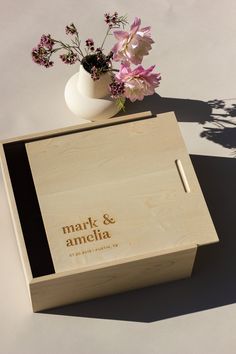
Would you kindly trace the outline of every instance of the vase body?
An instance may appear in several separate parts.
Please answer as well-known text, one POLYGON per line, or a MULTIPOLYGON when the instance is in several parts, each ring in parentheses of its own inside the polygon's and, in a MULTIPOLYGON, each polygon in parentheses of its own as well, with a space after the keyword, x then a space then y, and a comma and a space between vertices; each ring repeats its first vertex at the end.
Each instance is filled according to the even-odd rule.
POLYGON ((84 69, 83 65, 80 65, 79 72, 73 75, 68 81, 65 88, 65 100, 68 107, 77 117, 82 118, 88 120, 95 121, 107 119, 115 115, 120 109, 116 103, 115 100, 110 97, 109 89, 109 85, 111 81, 111 76, 107 73, 102 74, 99 80, 94 81, 91 77, 89 73, 84 69))

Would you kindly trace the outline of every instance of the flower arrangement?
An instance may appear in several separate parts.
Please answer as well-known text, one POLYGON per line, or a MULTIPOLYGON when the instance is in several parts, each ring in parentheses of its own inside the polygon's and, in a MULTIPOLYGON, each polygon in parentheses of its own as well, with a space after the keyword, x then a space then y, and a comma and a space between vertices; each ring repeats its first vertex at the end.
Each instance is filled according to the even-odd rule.
POLYGON ((103 73, 109 72, 111 76, 111 81, 109 88, 111 97, 117 100, 117 103, 123 107, 126 97, 132 102, 136 100, 143 100, 144 96, 151 95, 155 93, 155 88, 159 86, 161 78, 160 73, 153 72, 155 65, 151 66, 146 69, 141 65, 144 56, 148 55, 154 42, 151 37, 150 26, 141 28, 141 19, 136 16, 128 32, 123 29, 128 23, 125 16, 119 16, 116 11, 114 14, 106 13, 104 17, 107 28, 104 39, 99 47, 95 47, 94 39, 88 38, 85 42, 84 51, 81 47, 81 37, 74 23, 66 26, 65 31, 70 38, 70 43, 65 43, 59 40, 52 38, 50 34, 43 34, 38 45, 32 51, 32 58, 34 62, 46 68, 52 67, 54 63, 51 59, 54 54, 60 52, 60 58, 63 63, 71 65, 80 62, 86 71, 90 73, 92 79, 95 81, 99 79, 103 73), (104 46, 106 40, 109 35, 113 35, 116 41, 112 49, 105 55, 104 46), (119 69, 114 68, 114 61, 120 64, 119 69))

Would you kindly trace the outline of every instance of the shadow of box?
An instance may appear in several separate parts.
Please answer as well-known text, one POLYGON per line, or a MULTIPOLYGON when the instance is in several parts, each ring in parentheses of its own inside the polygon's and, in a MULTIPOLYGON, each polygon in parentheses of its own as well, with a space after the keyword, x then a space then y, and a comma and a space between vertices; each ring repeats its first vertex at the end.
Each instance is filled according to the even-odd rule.
MULTIPOLYGON (((147 112, 77 126, 8 140, 1 143, 1 162, 16 235, 34 311, 38 311, 147 286, 191 276, 197 248, 201 245, 217 242, 218 239, 192 165, 173 112, 154 116, 147 112), (105 153, 114 154, 105 161, 110 161, 111 181, 117 189, 121 179, 124 179, 123 189, 118 192, 124 196, 127 209, 124 213, 121 208, 116 208, 118 220, 127 226, 127 230, 133 230, 133 235, 126 233, 119 234, 121 247, 126 250, 125 254, 119 253, 112 259, 88 263, 83 266, 63 271, 55 271, 55 259, 50 246, 50 233, 45 226, 44 211, 40 205, 40 199, 26 149, 27 144, 41 142, 48 140, 60 142, 70 139, 71 135, 81 138, 85 131, 89 140, 92 133, 98 154, 94 158, 95 163, 99 153, 99 146, 105 146, 105 153), (120 160, 119 173, 117 167, 117 156, 124 156, 120 160), (147 215, 142 219, 143 209, 147 215), (112 133, 112 144, 108 143, 112 133), (191 187, 186 190, 186 183, 191 187), (138 210, 137 205, 141 208, 142 213, 138 210), (95 140, 99 134, 99 141, 95 140), (177 161, 181 162, 180 168, 177 161)), ((100 173, 104 185, 108 174, 100 173)), ((123 203, 117 199, 114 203, 123 203)), ((98 176, 100 170, 96 169, 98 176)), ((77 212, 82 214, 82 209, 77 212)), ((97 200, 95 195, 94 204, 97 200)))

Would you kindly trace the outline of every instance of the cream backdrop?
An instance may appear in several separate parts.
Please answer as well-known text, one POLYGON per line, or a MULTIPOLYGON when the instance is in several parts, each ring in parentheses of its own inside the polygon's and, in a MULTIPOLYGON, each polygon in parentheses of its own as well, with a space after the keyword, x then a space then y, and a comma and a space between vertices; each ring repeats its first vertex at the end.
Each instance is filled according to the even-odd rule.
POLYGON ((42 33, 49 33, 59 38, 64 36, 64 26, 72 22, 77 23, 83 38, 93 37, 96 42, 101 40, 104 32, 103 13, 117 11, 121 14, 128 14, 129 23, 136 16, 140 16, 144 25, 151 25, 155 43, 149 56, 145 58, 144 66, 156 64, 162 75, 162 81, 157 95, 135 105, 128 105, 127 113, 150 109, 155 112, 175 110, 189 152, 193 157, 194 166, 197 172, 221 240, 220 246, 202 252, 192 279, 90 302, 41 314, 32 314, 22 271, 1 174, 0 186, 1 255, 0 260, 0 354, 75 353, 90 354, 101 353, 137 353, 171 353, 232 354, 236 352, 235 336, 236 314, 235 263, 233 259, 236 247, 233 237, 235 232, 233 211, 235 214, 236 136, 235 130, 236 76, 235 64, 236 60, 236 5, 234 0, 199 0, 95 1, 75 0, 8 1, 0 0, 0 45, 1 80, 0 139, 81 123, 66 107, 63 96, 64 87, 67 80, 79 68, 66 66, 57 61, 54 68, 46 70, 32 63, 30 55, 31 48, 37 43, 42 33))

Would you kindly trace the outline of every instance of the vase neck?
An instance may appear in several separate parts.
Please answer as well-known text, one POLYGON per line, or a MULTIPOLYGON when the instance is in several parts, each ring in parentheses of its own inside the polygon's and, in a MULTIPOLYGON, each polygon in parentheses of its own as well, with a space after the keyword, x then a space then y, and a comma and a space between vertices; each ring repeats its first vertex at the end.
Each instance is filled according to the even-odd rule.
POLYGON ((91 77, 90 73, 89 73, 84 69, 83 65, 80 65, 77 85, 77 89, 78 89, 80 93, 88 97, 95 98, 102 98, 108 95, 109 93, 109 85, 111 82, 111 76, 107 73, 102 74, 98 80, 94 81, 91 77))

